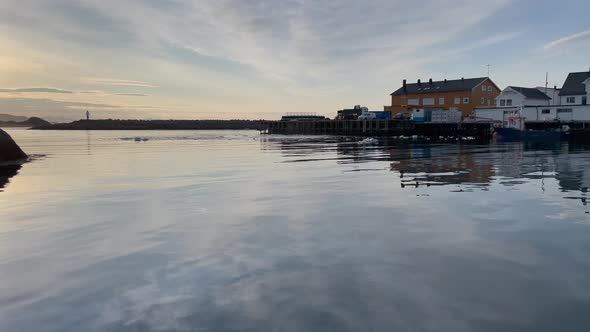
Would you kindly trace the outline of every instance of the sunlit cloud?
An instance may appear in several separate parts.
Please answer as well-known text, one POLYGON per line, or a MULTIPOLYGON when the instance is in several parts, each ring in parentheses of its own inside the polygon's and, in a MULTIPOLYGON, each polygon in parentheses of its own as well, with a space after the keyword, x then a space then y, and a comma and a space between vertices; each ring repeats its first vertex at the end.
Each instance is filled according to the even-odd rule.
MULTIPOLYGON (((329 0, 314 2, 295 0, 234 0, 114 1, 88 0, 75 2, 67 0, 39 1, 5 0, 0 2, 0 44, 6 45, 0 58, 0 84, 5 87, 62 87, 62 99, 73 102, 93 102, 117 105, 122 101, 145 100, 149 96, 150 106, 162 110, 162 116, 170 117, 235 116, 250 118, 269 113, 269 118, 279 118, 282 113, 305 110, 331 116, 337 109, 361 103, 378 110, 388 101, 388 95, 404 78, 484 76, 486 64, 492 63, 498 73, 505 72, 501 85, 522 85, 521 78, 532 72, 549 70, 546 59, 539 59, 538 48, 555 49, 588 41, 589 32, 583 32, 545 44, 543 29, 512 17, 514 2, 510 0, 457 0, 451 1, 427 0, 417 3, 404 0, 329 0), (513 62, 525 62, 530 68, 527 74, 506 59, 513 55, 513 62)), ((121 117, 131 116, 127 108, 120 108, 121 117)), ((580 55, 572 66, 585 60, 580 55)), ((43 91, 26 91, 35 95, 43 91)), ((20 92, 2 91, 7 94, 20 92)))
POLYGON ((140 97, 145 97, 150 96, 149 94, 137 93, 115 93, 115 95, 122 96, 140 97))
POLYGON ((87 78, 83 80, 83 83, 92 84, 112 85, 119 86, 129 86, 140 87, 155 88, 158 86, 145 82, 133 80, 115 79, 93 78, 87 78))
POLYGON ((31 88, 0 88, 0 93, 48 93, 67 94, 71 94, 75 92, 71 91, 62 89, 51 88, 41 87, 33 87, 31 88))
POLYGON ((545 50, 550 50, 558 48, 567 46, 583 44, 590 45, 590 30, 584 31, 552 41, 546 44, 544 47, 545 50))

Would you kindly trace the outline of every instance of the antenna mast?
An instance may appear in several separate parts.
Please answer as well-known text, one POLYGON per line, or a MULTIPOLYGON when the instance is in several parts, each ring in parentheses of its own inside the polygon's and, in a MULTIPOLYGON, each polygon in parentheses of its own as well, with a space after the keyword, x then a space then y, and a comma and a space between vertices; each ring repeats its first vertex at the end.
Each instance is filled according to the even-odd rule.
MULTIPOLYGON (((548 85, 548 72, 546 72, 545 90, 545 95, 547 95, 548 85)), ((550 105, 550 102, 552 101, 548 101, 548 105, 550 105)))

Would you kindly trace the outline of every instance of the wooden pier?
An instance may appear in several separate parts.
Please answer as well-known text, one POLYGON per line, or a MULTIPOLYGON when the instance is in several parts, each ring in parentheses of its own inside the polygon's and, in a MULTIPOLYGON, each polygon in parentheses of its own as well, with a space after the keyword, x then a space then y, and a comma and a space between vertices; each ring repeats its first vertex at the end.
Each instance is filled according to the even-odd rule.
POLYGON ((319 121, 271 121, 263 122, 262 127, 266 129, 269 134, 304 135, 330 135, 353 136, 414 136, 427 137, 433 139, 437 139, 441 137, 472 137, 478 140, 484 140, 491 139, 493 134, 493 127, 491 123, 416 123, 411 121, 389 120, 323 120, 319 121))

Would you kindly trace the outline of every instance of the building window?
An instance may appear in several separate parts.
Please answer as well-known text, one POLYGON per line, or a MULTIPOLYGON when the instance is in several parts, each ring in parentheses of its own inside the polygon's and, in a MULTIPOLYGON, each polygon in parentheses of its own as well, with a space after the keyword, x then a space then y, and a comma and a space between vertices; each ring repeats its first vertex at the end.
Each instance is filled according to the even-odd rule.
POLYGON ((492 92, 492 86, 487 86, 487 90, 488 92, 492 92))
POLYGON ((489 98, 487 101, 487 105, 490 106, 491 106, 491 101, 489 98))
POLYGON ((512 106, 512 99, 506 99, 506 106, 512 106))
POLYGON ((500 106, 506 106, 506 100, 505 99, 501 99, 500 102, 500 106))
POLYGON ((419 99, 408 99, 408 105, 418 106, 419 104, 419 99))
POLYGON ((481 105, 485 105, 485 98, 482 97, 481 100, 481 105))
POLYGON ((422 101, 422 105, 429 106, 435 105, 435 98, 423 98, 422 101))
POLYGON ((576 101, 576 97, 567 97, 566 100, 567 103, 574 104, 576 101))
POLYGON ((572 109, 557 109, 557 113, 572 113, 572 109))
POLYGON ((465 104, 469 104, 470 100, 469 97, 464 97, 463 100, 464 105, 465 104))
POLYGON ((482 85, 482 91, 484 91, 484 93, 487 89, 486 85, 482 85))
POLYGON ((542 112, 542 114, 550 114, 550 109, 543 109, 542 112))
POLYGON ((454 100, 454 104, 457 105, 461 103, 461 99, 460 97, 456 97, 454 100))
POLYGON ((444 97, 440 97, 439 100, 439 105, 444 105, 445 103, 445 99, 444 97))

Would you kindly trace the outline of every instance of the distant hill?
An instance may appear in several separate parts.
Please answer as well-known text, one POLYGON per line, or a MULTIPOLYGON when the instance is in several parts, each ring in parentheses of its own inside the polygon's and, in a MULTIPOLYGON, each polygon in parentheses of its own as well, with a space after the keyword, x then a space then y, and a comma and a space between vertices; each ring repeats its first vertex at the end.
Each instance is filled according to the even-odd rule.
POLYGON ((33 129, 49 130, 222 130, 226 129, 230 130, 245 129, 263 129, 264 125, 262 120, 115 120, 110 119, 106 120, 81 120, 68 123, 35 126, 33 129))
POLYGON ((51 125, 51 123, 43 119, 36 117, 32 117, 21 121, 0 121, 0 127, 38 127, 47 126, 51 125))
POLYGON ((29 118, 25 116, 18 116, 7 114, 0 114, 0 121, 5 122, 3 121, 18 122, 22 122, 27 120, 29 118))

